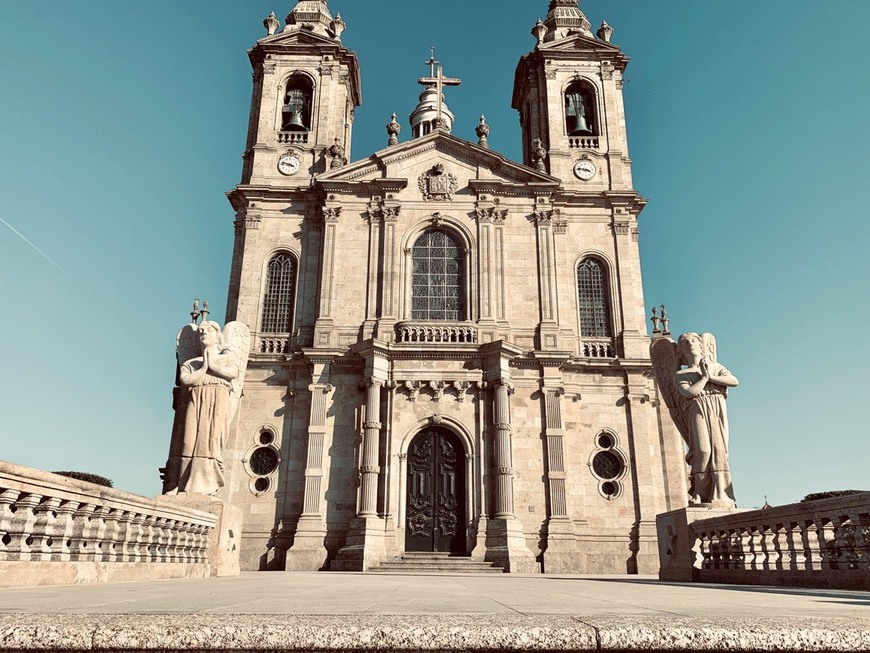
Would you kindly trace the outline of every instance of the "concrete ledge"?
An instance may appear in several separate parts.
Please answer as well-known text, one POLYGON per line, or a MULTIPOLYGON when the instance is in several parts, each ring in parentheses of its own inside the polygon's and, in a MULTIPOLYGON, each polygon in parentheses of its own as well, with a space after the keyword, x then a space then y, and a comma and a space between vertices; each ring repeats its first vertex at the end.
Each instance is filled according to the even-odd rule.
POLYGON ((50 650, 79 651, 317 651, 321 652, 406 651, 718 651, 870 651, 870 626, 847 619, 815 619, 797 618, 757 619, 735 618, 703 619, 672 617, 595 617, 476 615, 361 615, 331 616, 288 615, 148 615, 0 614, 0 651, 37 651, 50 650))

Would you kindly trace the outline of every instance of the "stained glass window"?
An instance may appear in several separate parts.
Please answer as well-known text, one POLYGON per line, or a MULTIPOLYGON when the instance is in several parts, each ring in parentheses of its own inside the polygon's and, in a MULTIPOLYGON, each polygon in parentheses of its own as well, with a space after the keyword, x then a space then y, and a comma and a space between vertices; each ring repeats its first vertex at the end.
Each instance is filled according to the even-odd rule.
POLYGON ((265 333, 288 333, 292 330, 293 316, 293 305, 296 271, 294 258, 288 252, 279 252, 269 262, 268 267, 261 326, 261 331, 265 333))
POLYGON ((456 238, 447 232, 440 230, 430 230, 421 235, 414 244, 412 251, 412 303, 411 318, 415 320, 450 321, 465 321, 464 274, 464 254, 456 238))
POLYGON ((595 258, 587 258, 582 261, 578 267, 578 298, 580 314, 580 328, 582 336, 607 338, 612 337, 608 292, 604 265, 595 258))

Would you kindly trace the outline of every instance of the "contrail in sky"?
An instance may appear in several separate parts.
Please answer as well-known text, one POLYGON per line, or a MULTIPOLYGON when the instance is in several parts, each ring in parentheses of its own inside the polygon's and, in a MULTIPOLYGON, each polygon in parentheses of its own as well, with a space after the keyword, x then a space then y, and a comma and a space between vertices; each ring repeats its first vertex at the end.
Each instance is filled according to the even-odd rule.
POLYGON ((68 275, 67 271, 65 270, 50 257, 14 227, 2 218, 0 218, 0 222, 7 226, 9 229, 23 240, 53 265, 63 273, 68 275))

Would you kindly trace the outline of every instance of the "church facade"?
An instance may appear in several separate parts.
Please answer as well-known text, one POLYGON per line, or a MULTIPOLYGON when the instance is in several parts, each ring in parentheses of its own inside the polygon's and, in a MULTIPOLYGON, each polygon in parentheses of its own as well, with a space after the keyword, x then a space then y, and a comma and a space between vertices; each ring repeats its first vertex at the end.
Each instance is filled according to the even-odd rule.
POLYGON ((655 515, 686 503, 686 473, 681 440, 657 397, 649 358, 638 244, 638 216, 645 202, 633 188, 621 89, 627 58, 610 40, 611 29, 604 22, 596 34, 575 0, 551 0, 546 18, 532 29, 537 44, 518 63, 512 100, 522 127, 523 162, 512 162, 487 147, 488 128, 482 120, 476 144, 451 135, 453 117, 442 98, 453 83, 433 61, 404 143, 393 117, 386 148, 349 163, 354 108, 362 102, 358 57, 341 44, 344 21, 321 0, 300 0, 281 24, 273 14, 264 22, 268 33, 249 52, 255 80, 241 183, 228 194, 236 215, 227 318, 250 325, 252 342, 241 405, 223 454, 227 482, 217 496, 245 510, 241 565, 246 569, 365 570, 409 552, 439 552, 493 562, 511 572, 650 573, 658 570, 655 515))

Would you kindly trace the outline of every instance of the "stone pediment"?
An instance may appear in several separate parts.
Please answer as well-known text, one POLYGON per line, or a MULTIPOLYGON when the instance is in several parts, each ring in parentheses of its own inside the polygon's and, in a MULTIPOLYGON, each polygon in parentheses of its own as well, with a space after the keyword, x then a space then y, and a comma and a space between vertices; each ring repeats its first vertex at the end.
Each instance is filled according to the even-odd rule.
POLYGON ((547 43, 539 44, 538 49, 549 53, 554 51, 587 52, 594 51, 614 55, 622 52, 619 46, 590 37, 578 33, 569 37, 547 43))
POLYGON ((557 189, 561 183, 559 179, 508 159, 502 155, 444 132, 435 133, 383 149, 366 158, 318 176, 317 184, 325 188, 335 188, 375 183, 379 180, 390 181, 404 180, 402 186, 418 189, 423 199, 448 200, 460 189, 468 186, 542 188, 557 189))
POLYGON ((304 29, 294 29, 287 32, 279 32, 271 36, 267 36, 257 40, 257 44, 261 46, 286 45, 293 45, 297 44, 322 46, 327 45, 335 47, 342 47, 341 41, 304 29))

